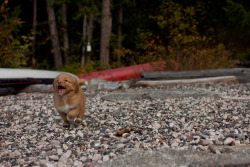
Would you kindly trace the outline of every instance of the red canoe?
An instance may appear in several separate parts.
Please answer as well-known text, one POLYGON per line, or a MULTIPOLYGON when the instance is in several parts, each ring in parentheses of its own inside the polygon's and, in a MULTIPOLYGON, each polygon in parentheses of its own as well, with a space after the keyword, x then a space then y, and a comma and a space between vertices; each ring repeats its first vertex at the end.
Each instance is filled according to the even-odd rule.
POLYGON ((141 77, 140 74, 141 72, 152 71, 161 71, 165 70, 166 66, 166 62, 164 61, 160 61, 162 62, 156 62, 143 64, 130 66, 126 67, 119 68, 115 69, 111 69, 102 71, 93 72, 89 74, 82 74, 76 75, 80 78, 87 79, 85 80, 90 80, 93 78, 98 78, 103 79, 109 81, 120 81, 125 80, 136 79, 141 77))

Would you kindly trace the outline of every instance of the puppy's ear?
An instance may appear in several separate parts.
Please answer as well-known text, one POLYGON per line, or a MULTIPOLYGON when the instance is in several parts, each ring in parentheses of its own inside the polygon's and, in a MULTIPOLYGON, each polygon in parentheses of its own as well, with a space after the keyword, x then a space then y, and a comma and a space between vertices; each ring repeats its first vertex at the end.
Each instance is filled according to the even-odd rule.
POLYGON ((56 87, 57 77, 56 77, 53 82, 53 89, 56 90, 56 87))
POLYGON ((78 82, 75 78, 74 83, 75 92, 76 94, 79 90, 79 86, 80 87, 78 82))
POLYGON ((88 81, 84 79, 79 79, 78 82, 79 85, 88 85, 88 81))

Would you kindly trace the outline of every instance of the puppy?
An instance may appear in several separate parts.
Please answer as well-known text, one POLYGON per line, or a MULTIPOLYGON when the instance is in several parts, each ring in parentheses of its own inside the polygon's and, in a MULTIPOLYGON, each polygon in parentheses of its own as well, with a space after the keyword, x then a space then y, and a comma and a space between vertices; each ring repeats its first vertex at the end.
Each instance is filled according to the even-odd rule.
POLYGON ((54 92, 54 96, 53 98, 55 107, 65 123, 68 124, 72 123, 73 124, 81 123, 83 121, 85 110, 85 96, 81 88, 80 89, 80 85, 86 84, 86 81, 82 79, 78 80, 74 77, 68 74, 63 73, 63 74, 58 75, 54 80, 53 84, 54 92))

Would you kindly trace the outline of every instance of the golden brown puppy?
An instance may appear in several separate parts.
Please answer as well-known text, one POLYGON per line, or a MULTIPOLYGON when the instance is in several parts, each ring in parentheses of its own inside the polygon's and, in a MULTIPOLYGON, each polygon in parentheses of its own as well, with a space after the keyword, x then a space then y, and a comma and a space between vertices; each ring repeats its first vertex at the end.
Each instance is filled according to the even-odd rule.
POLYGON ((65 123, 67 124, 74 123, 72 124, 80 123, 83 121, 85 110, 85 96, 80 86, 80 85, 85 84, 85 80, 78 80, 74 77, 68 74, 62 74, 58 75, 54 80, 53 84, 54 92, 54 104, 56 109, 62 118, 65 123))

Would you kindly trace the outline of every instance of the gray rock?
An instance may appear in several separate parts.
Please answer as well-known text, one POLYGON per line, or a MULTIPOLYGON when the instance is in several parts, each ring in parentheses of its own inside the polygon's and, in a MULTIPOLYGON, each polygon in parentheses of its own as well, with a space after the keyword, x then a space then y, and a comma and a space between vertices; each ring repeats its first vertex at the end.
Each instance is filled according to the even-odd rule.
POLYGON ((87 88, 88 89, 93 90, 97 90, 98 88, 99 83, 104 82, 105 82, 105 80, 97 78, 94 78, 90 80, 88 85, 87 88))
POLYGON ((148 100, 157 99, 178 98, 191 97, 196 97, 194 98, 201 97, 205 97, 203 96, 210 97, 218 97, 219 95, 218 93, 209 91, 205 91, 187 90, 165 90, 163 91, 152 91, 136 92, 118 93, 111 93, 107 95, 100 97, 104 100, 106 100, 118 102, 139 100, 144 99, 150 99, 148 100))
POLYGON ((221 155, 208 154, 190 150, 182 150, 164 149, 157 151, 144 151, 137 149, 133 151, 117 158, 103 163, 98 165, 98 167, 124 167, 122 166, 131 167, 138 166, 142 167, 161 166, 171 167, 174 166, 181 166, 185 167, 192 166, 244 166, 250 165, 250 149, 244 152, 240 152, 227 154, 219 154, 221 155))
POLYGON ((53 90, 53 85, 51 84, 45 85, 47 84, 31 84, 33 85, 29 85, 22 89, 17 92, 22 93, 24 93, 22 92, 29 93, 37 92, 42 93, 51 93, 55 90, 53 90))
POLYGON ((211 152, 217 154, 221 154, 221 152, 216 148, 218 147, 213 146, 215 145, 209 144, 209 146, 208 147, 211 152))
POLYGON ((120 88, 121 86, 120 82, 112 82, 108 81, 106 82, 100 82, 98 85, 98 90, 114 90, 120 88))

